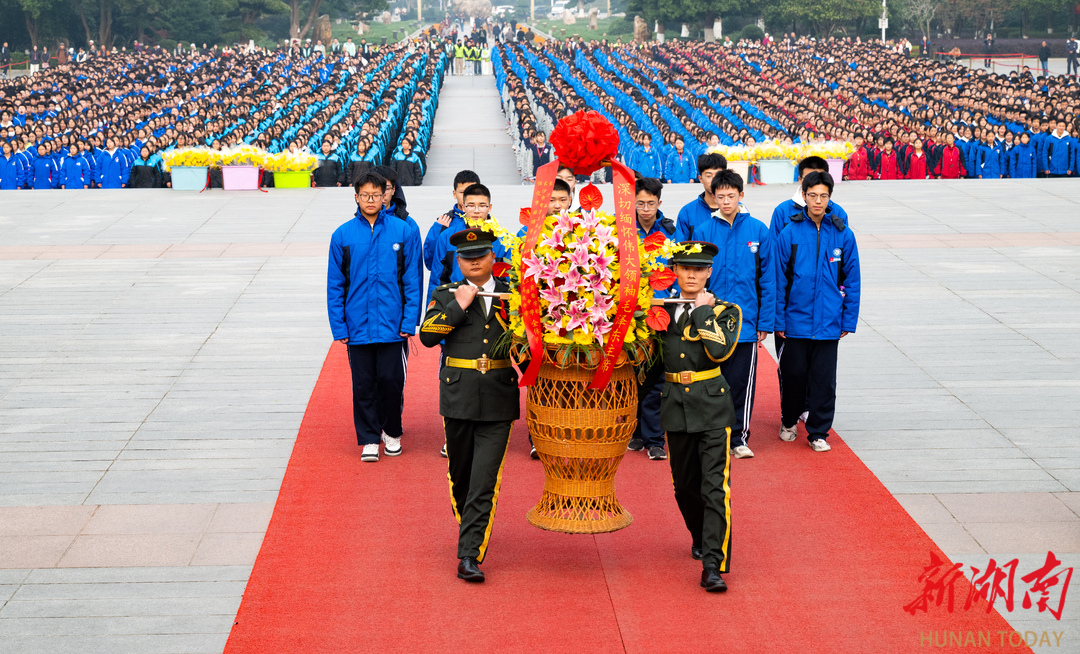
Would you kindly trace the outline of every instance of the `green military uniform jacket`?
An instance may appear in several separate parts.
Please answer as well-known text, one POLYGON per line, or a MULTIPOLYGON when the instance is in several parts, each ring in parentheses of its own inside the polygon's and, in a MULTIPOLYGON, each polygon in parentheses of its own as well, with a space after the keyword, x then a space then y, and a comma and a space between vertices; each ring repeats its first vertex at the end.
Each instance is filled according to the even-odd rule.
MULTIPOLYGON (((453 290, 467 282, 462 281, 440 286, 434 291, 420 330, 420 341, 429 348, 444 342, 445 357, 461 359, 497 358, 506 359, 506 355, 494 358, 490 352, 507 327, 506 304, 502 299, 491 299, 491 310, 486 317, 483 312, 484 298, 476 297, 464 312, 456 301, 453 290)), ((518 419, 520 399, 517 372, 511 367, 489 370, 485 373, 475 370, 443 366, 440 372, 440 414, 448 418, 485 421, 510 421, 518 419)), ((509 291, 507 284, 496 278, 495 293, 505 293, 509 291)))
MULTIPOLYGON (((718 301, 715 307, 695 307, 681 330, 674 319, 676 305, 665 306, 671 317, 668 329, 664 333, 664 364, 666 373, 701 372, 717 369, 733 352, 738 342, 742 319, 739 306, 718 301)), ((662 428, 667 431, 696 433, 730 427, 734 422, 734 409, 729 387, 722 375, 686 384, 665 381, 662 392, 660 419, 662 428)))

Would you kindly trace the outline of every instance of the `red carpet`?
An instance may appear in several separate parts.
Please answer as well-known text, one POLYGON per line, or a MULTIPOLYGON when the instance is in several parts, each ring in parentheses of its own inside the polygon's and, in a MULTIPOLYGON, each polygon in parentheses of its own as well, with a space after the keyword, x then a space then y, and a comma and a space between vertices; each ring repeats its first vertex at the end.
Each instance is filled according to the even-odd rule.
POLYGON ((618 476, 619 498, 635 519, 627 530, 593 537, 549 533, 527 525, 525 514, 541 494, 543 473, 540 463, 529 459, 523 421, 515 424, 485 570, 488 582, 475 586, 456 579, 456 525, 450 507, 438 404, 437 351, 424 350, 410 360, 402 457, 361 464, 351 424, 349 371, 343 347, 335 344, 329 353, 300 430, 275 511, 226 648, 227 653, 368 652, 402 651, 497 652, 915 652, 934 645, 923 639, 944 633, 993 632, 995 645, 979 651, 1031 651, 1007 645, 1009 625, 982 602, 965 612, 966 581, 956 585, 958 607, 950 614, 943 605, 913 617, 902 609, 922 590, 918 578, 936 546, 838 437, 830 454, 814 454, 802 437, 792 444, 779 441, 775 363, 762 356, 752 445, 758 457, 733 461, 733 551, 728 593, 709 595, 698 586, 701 566, 689 556, 690 540, 676 508, 667 462, 651 462, 641 453, 627 453, 618 476), (1006 646, 997 646, 998 631, 1006 632, 1006 646))

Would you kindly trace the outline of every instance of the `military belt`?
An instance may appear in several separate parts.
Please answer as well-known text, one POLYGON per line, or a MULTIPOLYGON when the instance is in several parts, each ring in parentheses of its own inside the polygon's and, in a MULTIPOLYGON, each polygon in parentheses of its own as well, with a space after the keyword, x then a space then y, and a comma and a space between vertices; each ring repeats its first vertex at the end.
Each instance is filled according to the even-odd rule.
POLYGON ((512 366, 510 359, 489 359, 485 357, 478 359, 462 359, 447 357, 446 364, 448 367, 477 370, 484 374, 489 370, 508 368, 512 366))
POLYGON ((721 375, 721 367, 710 370, 697 372, 695 371, 684 371, 676 373, 665 373, 665 380, 668 382, 677 383, 688 385, 694 382, 707 380, 715 378, 721 375))

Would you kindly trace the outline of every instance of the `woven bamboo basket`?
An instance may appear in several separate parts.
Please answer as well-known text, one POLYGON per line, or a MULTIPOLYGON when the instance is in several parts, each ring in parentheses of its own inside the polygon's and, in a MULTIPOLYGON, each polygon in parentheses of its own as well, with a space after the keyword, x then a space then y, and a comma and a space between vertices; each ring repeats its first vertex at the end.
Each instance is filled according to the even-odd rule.
POLYGON ((540 501, 526 516, 530 523, 543 529, 567 533, 604 533, 621 529, 632 523, 632 517, 619 503, 615 493, 615 474, 636 428, 637 386, 633 366, 627 363, 617 366, 606 389, 600 390, 587 389, 594 373, 582 367, 558 367, 545 361, 534 384, 529 387, 527 395, 527 422, 534 445, 545 468, 545 486, 540 501))

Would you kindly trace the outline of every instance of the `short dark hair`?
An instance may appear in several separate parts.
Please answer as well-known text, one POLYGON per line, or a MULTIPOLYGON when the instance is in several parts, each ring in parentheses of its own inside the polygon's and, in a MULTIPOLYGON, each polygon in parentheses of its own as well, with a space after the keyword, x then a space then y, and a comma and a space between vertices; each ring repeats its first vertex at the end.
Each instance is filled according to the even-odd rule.
POLYGON ((455 175, 453 184, 453 188, 455 189, 462 184, 468 183, 473 184, 480 183, 480 179, 477 173, 471 170, 462 170, 455 175))
POLYGON ((373 172, 383 177, 388 183, 393 184, 396 189, 398 176, 396 172, 391 167, 384 165, 374 167, 373 172))
POLYGON ((491 197, 489 189, 485 185, 478 183, 474 183, 465 189, 462 197, 477 196, 484 196, 490 203, 491 197))
POLYGON ((706 153, 698 156, 697 165, 699 175, 710 169, 716 169, 723 170, 727 169, 727 161, 725 157, 717 153, 706 153))
POLYGON ((818 171, 812 171, 805 176, 801 185, 801 190, 805 193, 808 189, 818 185, 826 185, 831 196, 834 186, 834 180, 830 173, 818 171))
POLYGON ((637 179, 635 186, 635 194, 639 194, 643 192, 654 196, 658 199, 660 199, 663 187, 663 183, 659 179, 653 178, 646 178, 637 179))
POLYGON ((380 175, 373 172, 361 173, 354 182, 353 186, 356 194, 359 194, 360 190, 363 186, 370 185, 375 186, 385 193, 386 189, 386 179, 380 175))
POLYGON ((732 170, 724 169, 719 172, 712 178, 710 191, 714 194, 721 188, 730 188, 742 193, 744 188, 742 176, 732 170))
POLYGON ((812 155, 801 160, 798 165, 798 173, 800 177, 803 176, 804 171, 809 170, 828 172, 829 168, 827 161, 820 156, 812 155))
POLYGON ((553 185, 552 190, 553 192, 558 191, 566 192, 569 196, 571 194, 571 190, 569 185, 564 180, 556 178, 553 185))
POLYGON ((564 165, 560 162, 557 172, 561 172, 564 170, 571 171, 569 172, 573 173, 573 169, 571 167, 564 165))

